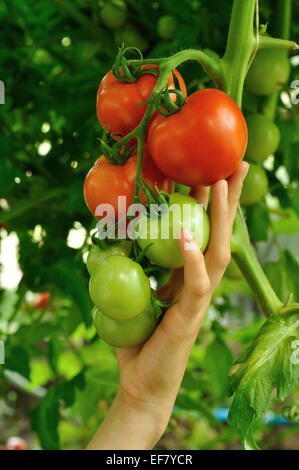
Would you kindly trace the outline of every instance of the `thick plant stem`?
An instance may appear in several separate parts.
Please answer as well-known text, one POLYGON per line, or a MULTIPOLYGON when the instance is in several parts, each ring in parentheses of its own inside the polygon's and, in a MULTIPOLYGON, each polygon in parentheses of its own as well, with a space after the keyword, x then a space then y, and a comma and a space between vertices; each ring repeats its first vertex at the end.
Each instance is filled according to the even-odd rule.
MULTIPOLYGON (((253 28, 256 0, 234 0, 233 8, 228 38, 227 47, 223 60, 227 87, 226 91, 237 103, 241 108, 244 83, 249 63, 256 45, 256 41, 253 28)), ((267 316, 280 311, 283 305, 278 298, 269 281, 265 275, 256 256, 255 250, 250 242, 246 225, 240 207, 239 207, 235 222, 231 246, 232 256, 236 261, 242 273, 252 290, 263 313, 267 316)))
POLYGON ((246 75, 249 62, 255 49, 256 41, 254 33, 253 24, 256 0, 234 0, 232 13, 226 50, 222 60, 224 67, 226 87, 225 91, 235 100, 241 108, 244 82, 246 75))
POLYGON ((283 304, 278 298, 264 272, 258 260, 254 249, 250 242, 240 208, 235 219, 234 231, 231 244, 232 257, 237 263, 244 277, 251 288, 262 311, 267 316, 279 312, 283 306, 283 304))
POLYGON ((276 0, 275 11, 276 9, 275 20, 275 34, 285 40, 289 39, 291 23, 292 13, 292 0, 276 0))

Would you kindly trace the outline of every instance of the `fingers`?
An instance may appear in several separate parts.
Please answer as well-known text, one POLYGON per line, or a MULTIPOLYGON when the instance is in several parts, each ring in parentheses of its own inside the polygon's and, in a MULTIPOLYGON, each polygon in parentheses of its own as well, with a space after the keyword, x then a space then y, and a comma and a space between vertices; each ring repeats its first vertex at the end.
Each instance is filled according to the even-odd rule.
POLYGON ((247 162, 243 161, 236 170, 231 176, 228 180, 228 194, 229 214, 231 224, 233 223, 235 216, 240 196, 241 195, 243 182, 247 174, 249 168, 249 164, 247 162))
POLYGON ((195 241, 190 230, 185 228, 182 232, 182 236, 180 240, 178 240, 181 252, 184 262, 184 286, 179 301, 181 310, 185 312, 188 316, 193 315, 197 315, 201 307, 203 298, 210 291, 210 281, 206 270, 204 257, 201 251, 195 241))
POLYGON ((205 210, 207 209, 209 200, 210 187, 209 186, 205 186, 201 185, 199 186, 198 186, 191 188, 190 196, 191 196, 198 200, 203 206, 205 210))
POLYGON ((211 192, 211 208, 210 212, 211 232, 208 247, 205 256, 207 271, 213 286, 216 286, 220 280, 230 260, 230 241, 232 229, 232 223, 230 219, 230 215, 228 197, 228 184, 226 180, 221 180, 213 185, 211 192))

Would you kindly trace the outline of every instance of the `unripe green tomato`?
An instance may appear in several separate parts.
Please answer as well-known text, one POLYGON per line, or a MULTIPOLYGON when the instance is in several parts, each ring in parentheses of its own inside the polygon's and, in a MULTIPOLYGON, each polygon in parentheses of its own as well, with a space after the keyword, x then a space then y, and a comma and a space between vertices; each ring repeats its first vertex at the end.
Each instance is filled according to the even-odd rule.
POLYGON ((127 240, 121 240, 119 243, 111 245, 106 249, 102 249, 95 245, 92 245, 88 255, 86 263, 87 269, 90 275, 91 275, 95 267, 100 263, 107 257, 113 255, 119 255, 128 256, 131 250, 132 242, 127 240))
POLYGON ((239 268, 237 264, 234 260, 232 258, 225 272, 225 275, 228 279, 233 280, 240 280, 243 278, 242 273, 239 268))
POLYGON ((164 15, 159 18, 157 25, 157 30, 158 34, 162 39, 169 40, 173 39, 175 35, 178 25, 178 19, 171 15, 164 15))
POLYGON ((127 26, 129 27, 116 31, 115 38, 115 42, 118 47, 121 47, 123 43, 127 47, 137 47, 141 52, 145 52, 148 48, 149 44, 147 37, 143 36, 132 26, 127 26))
POLYGON ((280 90, 285 86, 289 78, 290 72, 290 65, 287 52, 283 50, 260 49, 258 52, 249 70, 245 81, 245 85, 248 90, 254 94, 259 95, 268 95, 280 90))
POLYGON ((261 200, 265 195, 268 189, 268 179, 265 170, 261 167, 255 164, 251 164, 243 185, 242 193, 240 199, 241 204, 246 205, 251 205, 261 200))
POLYGON ((136 346, 145 342, 152 334, 157 326, 159 321, 152 306, 151 301, 143 312, 138 314, 136 317, 128 320, 116 320, 109 318, 101 313, 98 309, 94 308, 94 322, 97 333, 102 340, 113 347, 129 347, 136 346))
POLYGON ((126 3, 122 0, 109 0, 109 2, 105 3, 100 12, 100 17, 104 25, 111 29, 119 29, 123 25, 126 20, 127 16, 127 10, 126 3))
POLYGON ((270 120, 262 114, 252 114, 247 117, 246 121, 248 130, 248 143, 246 153, 246 157, 250 160, 257 163, 261 163, 270 155, 275 153, 278 147, 280 139, 280 132, 277 126, 270 120))
POLYGON ((89 287, 90 296, 95 306, 105 315, 110 318, 117 320, 128 320, 135 317, 140 313, 144 311, 150 300, 150 283, 141 266, 132 260, 122 255, 114 255, 105 258, 102 262, 95 267, 91 275, 89 287))
POLYGON ((202 207, 202 217, 199 216, 195 206, 199 205, 198 201, 190 196, 177 193, 170 194, 170 205, 177 204, 182 213, 174 212, 167 213, 157 218, 149 218, 144 215, 141 216, 136 226, 136 233, 138 233, 137 241, 142 250, 146 249, 146 257, 153 263, 163 267, 172 269, 182 267, 184 264, 179 248, 177 236, 179 236, 182 228, 187 227, 191 230, 200 249, 204 251, 208 243, 210 234, 210 224, 208 215, 202 207), (190 208, 190 212, 186 216, 185 220, 183 220, 183 208, 184 204, 190 208), (162 227, 166 227, 169 231, 169 236, 163 232, 162 227), (166 222, 169 218, 169 224, 166 222))

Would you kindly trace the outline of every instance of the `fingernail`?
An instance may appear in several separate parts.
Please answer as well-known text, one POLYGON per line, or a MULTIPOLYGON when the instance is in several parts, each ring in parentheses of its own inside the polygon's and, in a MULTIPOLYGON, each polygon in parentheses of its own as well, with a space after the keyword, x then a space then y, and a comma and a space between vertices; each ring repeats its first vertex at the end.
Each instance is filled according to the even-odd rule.
POLYGON ((221 187, 223 199, 225 199, 226 200, 228 196, 228 184, 226 180, 222 180, 222 189, 221 187))
POLYGON ((195 240, 194 239, 193 235, 189 228, 184 228, 182 231, 183 238, 184 242, 184 249, 187 250, 198 250, 198 246, 195 240))
POLYGON ((243 162, 242 165, 242 171, 241 178, 242 182, 244 181, 247 175, 249 168, 249 164, 247 162, 243 162))

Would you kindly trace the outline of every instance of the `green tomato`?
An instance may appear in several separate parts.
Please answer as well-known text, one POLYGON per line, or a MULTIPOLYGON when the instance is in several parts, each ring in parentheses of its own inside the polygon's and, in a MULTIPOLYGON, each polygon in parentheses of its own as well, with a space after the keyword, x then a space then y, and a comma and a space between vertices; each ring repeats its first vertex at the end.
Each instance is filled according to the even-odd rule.
POLYGON ((248 72, 245 83, 246 88, 251 92, 257 95, 269 95, 283 88, 289 79, 290 71, 290 65, 287 53, 282 50, 261 49, 258 52, 248 72))
POLYGON ((173 39, 174 37, 179 24, 177 19, 173 16, 169 15, 164 15, 159 18, 157 25, 157 30, 158 34, 162 39, 169 40, 173 39))
POLYGON ((101 263, 96 266, 92 273, 89 286, 90 296, 96 307, 106 316, 118 320, 128 320, 135 317, 145 309, 150 300, 150 283, 141 266, 132 260, 122 255, 114 255, 105 258, 101 263))
POLYGON ((276 152, 280 139, 280 132, 277 126, 270 120, 262 114, 252 114, 247 117, 246 121, 248 130, 248 143, 246 153, 247 158, 252 161, 257 163, 261 163, 270 155, 276 152))
POLYGON ((246 205, 251 205, 261 200, 265 195, 268 189, 268 179, 265 170, 261 167, 255 164, 251 164, 243 185, 242 193, 240 199, 241 204, 246 205))
POLYGON ((119 29, 123 25, 126 20, 127 16, 127 10, 126 3, 122 0, 110 0, 109 2, 105 3, 100 12, 100 17, 104 25, 111 29, 119 29))
POLYGON ((149 44, 147 37, 141 35, 132 25, 128 27, 120 30, 116 32, 115 37, 115 42, 118 47, 121 47, 123 43, 126 47, 137 47, 141 52, 145 52, 148 48, 149 44))
POLYGON ((113 347, 129 347, 136 346, 146 341, 152 334, 157 326, 159 321, 152 306, 151 301, 143 312, 138 314, 136 317, 128 320, 115 320, 107 317, 96 308, 94 310, 94 322, 97 333, 102 340, 113 347))
POLYGON ((104 250, 95 245, 92 246, 89 252, 86 263, 88 272, 91 275, 95 267, 100 263, 107 257, 113 255, 119 255, 128 256, 131 250, 132 242, 127 240, 122 240, 118 243, 110 246, 104 250))
POLYGON ((225 272, 225 275, 228 279, 233 280, 241 280, 243 277, 241 272, 237 264, 232 258, 225 272))
POLYGON ((177 238, 180 234, 182 228, 187 227, 191 230, 200 249, 204 251, 208 243, 210 234, 210 222, 207 214, 203 209, 198 212, 198 208, 199 204, 197 200, 187 195, 183 195, 179 193, 174 193, 170 195, 170 205, 176 204, 180 212, 170 211, 156 218, 149 218, 144 215, 141 216, 136 226, 137 241, 142 250, 146 249, 146 255, 151 262, 163 267, 172 269, 182 267, 184 263, 180 251, 177 238), (188 209, 188 213, 183 218, 183 209, 184 205, 188 209))
POLYGON ((182 185, 178 183, 175 183, 175 192, 177 192, 185 195, 189 195, 191 188, 188 186, 182 185))

